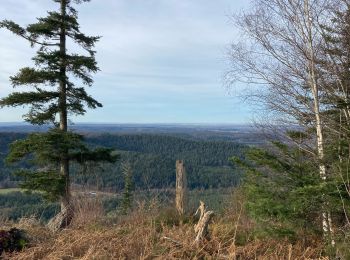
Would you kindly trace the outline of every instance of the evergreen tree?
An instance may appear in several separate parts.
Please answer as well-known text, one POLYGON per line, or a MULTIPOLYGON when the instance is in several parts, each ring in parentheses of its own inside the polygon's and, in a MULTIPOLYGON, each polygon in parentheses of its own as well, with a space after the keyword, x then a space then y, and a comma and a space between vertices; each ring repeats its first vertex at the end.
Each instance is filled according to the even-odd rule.
POLYGON ((80 163, 84 160, 100 160, 113 161, 117 158, 111 154, 111 149, 102 149, 91 151, 82 143, 83 137, 68 130, 68 115, 85 115, 86 107, 94 109, 103 106, 88 94, 84 87, 76 86, 76 80, 80 79, 84 85, 91 86, 93 82, 91 75, 99 70, 95 59, 95 52, 93 48, 99 37, 87 36, 80 31, 77 12, 72 3, 79 4, 90 0, 52 0, 60 6, 58 11, 50 11, 46 17, 38 18, 36 23, 23 27, 12 21, 4 20, 0 23, 0 27, 8 29, 13 33, 29 41, 30 45, 39 47, 36 55, 33 59, 35 66, 22 68, 16 75, 10 78, 14 87, 28 85, 32 87, 31 91, 14 92, 8 96, 0 100, 0 106, 29 106, 29 112, 23 116, 25 121, 36 125, 51 124, 52 128, 46 133, 37 133, 29 135, 27 139, 15 142, 11 145, 11 149, 8 161, 13 162, 28 159, 32 162, 36 163, 37 167, 30 170, 25 170, 21 172, 25 180, 23 187, 45 191, 50 198, 60 198, 61 204, 61 212, 64 216, 58 226, 67 225, 72 217, 69 165, 70 160, 76 160, 80 163), (86 51, 88 55, 83 55, 68 52, 66 44, 68 38, 86 51))
POLYGON ((322 217, 320 214, 320 208, 332 214, 335 226, 342 226, 341 219, 344 213, 344 207, 348 209, 350 205, 350 200, 339 200, 339 195, 346 197, 346 190, 341 186, 336 178, 329 178, 326 182, 317 177, 317 163, 309 152, 301 148, 301 144, 309 142, 310 136, 307 132, 289 131, 288 136, 297 144, 285 143, 275 140, 269 148, 250 148, 246 153, 246 159, 232 158, 233 162, 245 170, 243 184, 243 189, 247 199, 247 208, 250 215, 260 223, 264 232, 267 231, 270 236, 280 235, 295 238, 298 232, 316 234, 322 234, 322 227, 319 223, 322 217))
POLYGON ((132 197, 133 185, 134 187, 133 182, 132 177, 133 179, 132 169, 130 163, 125 162, 123 163, 122 164, 122 169, 124 176, 124 188, 122 206, 122 211, 125 215, 132 206, 132 197))
MULTIPOLYGON (((320 61, 323 67, 324 76, 326 84, 327 94, 324 98, 324 103, 329 107, 323 117, 327 119, 328 128, 327 137, 327 155, 326 159, 329 166, 333 173, 333 178, 336 185, 333 189, 339 192, 339 199, 346 204, 350 199, 349 157, 350 153, 350 64, 350 5, 345 1, 337 4, 333 12, 332 23, 322 25, 324 40, 324 59, 320 61)), ((349 215, 350 213, 348 208, 344 207, 344 213, 339 222, 343 225, 350 225, 349 215)))

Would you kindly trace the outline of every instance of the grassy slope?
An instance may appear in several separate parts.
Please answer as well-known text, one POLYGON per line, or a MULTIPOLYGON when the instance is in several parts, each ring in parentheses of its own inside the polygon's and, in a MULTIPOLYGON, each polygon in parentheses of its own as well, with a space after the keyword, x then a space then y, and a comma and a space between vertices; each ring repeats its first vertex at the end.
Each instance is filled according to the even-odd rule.
POLYGON ((105 215, 101 201, 95 198, 90 198, 79 202, 76 206, 77 213, 71 227, 56 234, 49 233, 46 228, 32 219, 21 221, 17 223, 8 223, 2 226, 6 228, 16 226, 26 230, 31 242, 29 246, 23 252, 6 256, 12 259, 156 259, 267 259, 271 260, 288 259, 327 259, 321 257, 322 249, 321 240, 306 239, 302 237, 292 245, 287 240, 278 240, 266 239, 262 241, 254 238, 253 229, 254 225, 246 216, 240 202, 226 206, 231 210, 216 214, 213 222, 210 226, 210 240, 197 245, 193 243, 195 236, 193 228, 197 220, 191 216, 185 217, 181 221, 171 206, 166 208, 156 203, 138 203, 134 210, 126 216, 118 214, 105 215), (167 237, 177 242, 175 243, 163 237, 167 237))
POLYGON ((125 220, 115 225, 96 223, 92 223, 84 226, 67 229, 55 235, 49 234, 45 228, 38 226, 21 226, 28 230, 37 237, 29 248, 18 254, 9 256, 13 259, 116 259, 264 259, 269 260, 292 259, 328 259, 320 257, 322 248, 317 243, 312 247, 307 247, 299 243, 292 245, 285 241, 268 240, 264 241, 251 241, 243 245, 235 245, 232 239, 233 229, 229 229, 222 223, 216 223, 211 226, 211 240, 197 245, 193 245, 193 225, 187 224, 180 226, 164 226, 160 229, 153 225, 151 218, 136 213, 125 220), (177 241, 176 244, 164 238, 165 236, 177 241))

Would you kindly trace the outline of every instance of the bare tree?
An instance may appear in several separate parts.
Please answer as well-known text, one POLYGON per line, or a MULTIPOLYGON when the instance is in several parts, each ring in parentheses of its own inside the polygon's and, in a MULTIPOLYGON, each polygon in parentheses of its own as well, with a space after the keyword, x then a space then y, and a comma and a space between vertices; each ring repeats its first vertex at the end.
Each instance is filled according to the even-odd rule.
MULTIPOLYGON (((322 68, 318 61, 324 57, 324 39, 320 25, 329 23, 329 6, 336 4, 334 0, 255 0, 252 11, 242 14, 234 19, 243 33, 242 41, 232 45, 231 53, 232 69, 227 75, 228 83, 234 83, 238 81, 259 86, 252 97, 273 113, 275 121, 279 123, 296 124, 304 127, 313 128, 315 133, 313 149, 304 148, 315 154, 315 159, 318 163, 319 175, 322 181, 326 181, 330 174, 324 162, 325 156, 325 145, 324 134, 326 123, 322 117, 323 112, 328 110, 328 105, 322 102, 325 95, 326 86, 321 74, 322 68)), ((325 209, 321 211, 323 229, 325 236, 331 237, 333 232, 330 213, 325 209)))

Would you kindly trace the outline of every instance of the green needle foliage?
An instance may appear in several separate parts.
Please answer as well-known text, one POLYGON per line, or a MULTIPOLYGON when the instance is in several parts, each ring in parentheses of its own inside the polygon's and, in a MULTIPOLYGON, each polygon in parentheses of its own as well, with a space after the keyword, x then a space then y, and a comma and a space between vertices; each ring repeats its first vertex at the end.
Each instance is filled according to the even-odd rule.
POLYGON ((30 190, 35 190, 42 191, 45 197, 50 200, 56 200, 65 195, 65 190, 66 180, 65 176, 58 174, 60 163, 60 156, 63 152, 68 151, 67 157, 69 161, 74 161, 81 164, 88 162, 115 162, 119 156, 112 153, 114 150, 107 148, 97 148, 93 150, 89 149, 83 142, 83 136, 72 132, 63 132, 59 129, 52 129, 45 133, 32 133, 25 139, 15 141, 10 146, 10 151, 6 159, 6 163, 17 163, 25 161, 27 164, 36 166, 29 169, 21 169, 17 171, 17 174, 23 177, 24 181, 21 187, 30 190))
MULTIPOLYGON (((342 203, 339 199, 339 191, 345 197, 346 191, 344 187, 338 180, 329 178, 326 182, 319 177, 317 162, 315 162, 312 155, 295 145, 275 141, 269 149, 257 148, 252 148, 247 151, 245 161, 238 158, 231 158, 234 164, 244 169, 245 173, 243 184, 243 189, 247 198, 247 209, 250 214, 260 225, 262 232, 270 236, 286 236, 292 239, 296 237, 299 232, 313 234, 322 234, 320 208, 331 212, 334 217, 334 221, 341 219, 344 213, 342 203)), ((289 137, 293 139, 303 139, 302 142, 307 141, 307 134, 293 131, 288 133, 289 137)), ((344 201, 348 208, 350 201, 344 201)))
POLYGON ((132 200, 133 194, 132 194, 134 187, 133 180, 133 176, 132 169, 130 163, 125 162, 125 163, 122 164, 122 169, 124 176, 124 188, 122 206, 122 211, 125 215, 132 206, 132 200))
POLYGON ((60 199, 64 207, 68 207, 70 203, 70 192, 69 165, 72 160, 81 163, 88 161, 99 161, 114 162, 117 158, 110 149, 102 148, 91 150, 83 143, 83 136, 68 130, 68 115, 84 115, 87 108, 95 109, 103 106, 86 92, 85 86, 92 86, 93 80, 91 75, 99 70, 95 58, 94 46, 100 37, 92 36, 87 36, 80 31, 77 12, 73 5, 89 1, 79 0, 52 0, 59 5, 59 11, 49 11, 46 17, 38 18, 36 23, 23 27, 12 21, 4 20, 0 22, 0 28, 4 28, 27 40, 32 47, 38 47, 36 54, 33 58, 34 66, 20 69, 18 73, 10 78, 13 87, 30 86, 31 90, 13 92, 0 100, 0 107, 8 106, 12 107, 29 106, 29 111, 23 116, 24 120, 32 124, 39 125, 47 124, 52 126, 48 132, 30 134, 26 139, 13 142, 6 162, 13 163, 24 163, 27 167, 20 170, 19 174, 24 177, 23 188, 42 191, 50 199, 60 199), (66 43, 68 39, 80 48, 79 53, 68 53, 66 43), (86 55, 78 54, 85 51, 86 55))
POLYGON ((86 112, 85 107, 92 108, 103 107, 100 103, 87 94, 84 87, 75 86, 74 82, 70 80, 69 75, 81 80, 84 85, 91 86, 93 82, 90 74, 95 73, 99 70, 96 63, 93 48, 99 37, 88 37, 81 33, 77 19, 77 12, 70 4, 70 0, 56 1, 65 7, 64 15, 60 12, 49 12, 47 17, 43 18, 39 18, 37 23, 31 24, 24 28, 11 21, 5 20, 0 22, 0 26, 9 30, 15 34, 27 39, 33 46, 38 45, 39 49, 33 60, 35 64, 34 68, 28 67, 22 68, 16 75, 11 77, 11 82, 14 87, 25 85, 30 85, 34 89, 31 91, 15 92, 0 101, 0 106, 19 106, 28 105, 30 108, 29 112, 23 116, 25 120, 33 124, 44 124, 51 123, 58 125, 56 121, 56 116, 64 110, 69 114, 82 115, 86 112), (88 56, 67 53, 65 43, 66 38, 70 38, 81 47, 88 52, 88 56), (57 87, 63 83, 63 87, 57 87))

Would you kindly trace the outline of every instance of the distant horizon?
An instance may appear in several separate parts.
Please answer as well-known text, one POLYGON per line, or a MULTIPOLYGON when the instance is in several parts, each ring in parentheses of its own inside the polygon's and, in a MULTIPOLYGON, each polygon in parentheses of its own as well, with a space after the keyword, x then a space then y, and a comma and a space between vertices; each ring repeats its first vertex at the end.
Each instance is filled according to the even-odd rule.
MULTIPOLYGON (((195 125, 203 126, 207 126, 205 125, 212 126, 219 125, 226 126, 248 126, 253 125, 250 123, 215 123, 216 122, 208 123, 204 122, 200 123, 183 123, 175 122, 171 123, 163 122, 150 122, 146 123, 128 122, 74 122, 69 124, 70 126, 79 125, 168 125, 197 126, 195 125)), ((20 122, 18 121, 1 122, 0 120, 0 125, 25 125, 37 127, 44 126, 48 126, 51 124, 39 125, 34 125, 24 121, 20 122)))

